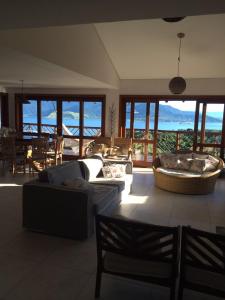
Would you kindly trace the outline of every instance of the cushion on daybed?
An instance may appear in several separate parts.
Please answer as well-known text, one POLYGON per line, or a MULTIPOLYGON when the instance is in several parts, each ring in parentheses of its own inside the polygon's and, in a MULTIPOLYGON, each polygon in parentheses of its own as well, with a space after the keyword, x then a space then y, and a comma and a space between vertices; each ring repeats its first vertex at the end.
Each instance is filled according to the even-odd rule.
POLYGON ((180 170, 184 171, 188 171, 192 173, 203 174, 201 173, 216 171, 219 161, 218 159, 212 156, 207 154, 193 153, 181 153, 177 154, 171 153, 164 153, 159 155, 160 161, 162 168, 167 169, 180 170))

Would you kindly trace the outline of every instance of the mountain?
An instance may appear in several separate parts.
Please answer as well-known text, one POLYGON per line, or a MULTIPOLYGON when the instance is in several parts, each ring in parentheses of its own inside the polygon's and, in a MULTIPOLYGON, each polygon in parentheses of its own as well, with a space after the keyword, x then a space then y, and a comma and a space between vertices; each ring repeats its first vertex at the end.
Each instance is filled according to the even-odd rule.
POLYGON ((208 112, 207 114, 212 117, 217 118, 222 120, 223 118, 223 112, 208 112))
MULTIPOLYGON (((189 111, 184 111, 180 110, 168 105, 159 105, 159 121, 164 122, 193 122, 193 121, 195 117, 195 112, 189 111)), ((135 103, 135 119, 138 120, 144 120, 145 118, 146 110, 146 106, 143 106, 143 103, 135 103)), ((215 123, 220 122, 221 122, 221 118, 213 117, 208 115, 207 118, 207 122, 215 123)), ((152 109, 150 112, 150 117, 153 121, 154 117, 154 112, 152 109)), ((199 120, 200 122, 201 120, 201 114, 199 120)))

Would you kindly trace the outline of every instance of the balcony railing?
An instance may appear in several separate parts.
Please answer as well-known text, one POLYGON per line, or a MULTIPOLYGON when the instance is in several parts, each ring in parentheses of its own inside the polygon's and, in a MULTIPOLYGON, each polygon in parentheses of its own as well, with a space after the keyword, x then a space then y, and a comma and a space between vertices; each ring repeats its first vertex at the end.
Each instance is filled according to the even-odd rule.
MULTIPOLYGON (((63 135, 78 136, 80 135, 80 128, 79 126, 75 126, 67 125, 63 124, 63 135)), ((101 133, 101 128, 99 127, 83 127, 83 136, 99 136, 101 133)), ((23 132, 30 133, 38 133, 38 124, 34 123, 23 123, 23 132)), ((41 124, 41 131, 45 133, 53 134, 57 134, 57 125, 43 124, 41 124)))
MULTIPOLYGON (((168 130, 157 130, 157 136, 156 149, 157 153, 171 152, 179 150, 192 150, 194 139, 195 134, 193 130, 185 130, 187 131, 182 130, 178 131, 168 130)), ((154 136, 154 131, 150 129, 148 133, 143 129, 139 129, 135 128, 134 133, 134 138, 133 143, 134 150, 140 157, 144 158, 144 144, 147 140, 148 145, 147 148, 147 154, 148 160, 152 160, 152 155, 153 149, 152 144, 154 136), (149 144, 149 140, 151 141, 149 144)), ((206 130, 204 140, 204 144, 208 145, 202 149, 215 155, 219 155, 220 149, 221 140, 222 136, 220 131, 206 130), (214 146, 218 144, 218 147, 214 146)), ((198 132, 197 143, 200 143, 201 132, 198 132)), ((126 133, 129 138, 130 133, 129 128, 126 133)))

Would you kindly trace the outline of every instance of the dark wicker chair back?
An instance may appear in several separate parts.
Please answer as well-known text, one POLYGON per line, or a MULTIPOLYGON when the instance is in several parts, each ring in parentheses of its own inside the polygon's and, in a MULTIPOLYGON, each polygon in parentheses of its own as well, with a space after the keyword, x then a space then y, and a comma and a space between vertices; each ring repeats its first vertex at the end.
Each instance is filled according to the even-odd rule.
POLYGON ((188 227, 182 227, 182 234, 181 257, 181 262, 179 292, 179 299, 182 299, 183 295, 183 289, 186 288, 209 294, 225 298, 225 237, 217 234, 202 231, 188 227))
POLYGON ((133 221, 125 219, 112 218, 98 215, 96 219, 97 252, 98 260, 98 268, 96 282, 96 289, 95 296, 98 297, 100 293, 101 273, 103 272, 130 278, 135 280, 139 280, 147 282, 151 282, 169 287, 171 288, 170 299, 174 299, 175 295, 175 288, 178 266, 178 250, 179 246, 178 235, 179 227, 168 227, 152 225, 133 221), (156 268, 157 272, 155 273, 156 268))

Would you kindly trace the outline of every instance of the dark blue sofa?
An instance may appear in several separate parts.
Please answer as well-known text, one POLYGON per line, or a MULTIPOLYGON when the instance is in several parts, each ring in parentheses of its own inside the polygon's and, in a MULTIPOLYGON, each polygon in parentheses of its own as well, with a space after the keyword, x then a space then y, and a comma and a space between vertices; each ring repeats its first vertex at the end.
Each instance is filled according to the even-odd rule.
POLYGON ((84 160, 68 162, 57 166, 51 167, 39 173, 39 179, 28 182, 23 185, 23 226, 31 230, 76 239, 85 239, 91 236, 94 230, 94 216, 99 213, 103 214, 110 215, 119 204, 121 200, 121 193, 124 188, 124 181, 115 181, 111 183, 104 184, 104 179, 95 183, 91 183, 88 188, 76 188, 63 185, 66 180, 72 180, 78 178, 82 178, 88 181, 93 171, 96 175, 101 168, 101 164, 97 158, 96 161, 92 161, 92 168, 95 166, 94 170, 90 170, 84 160))

